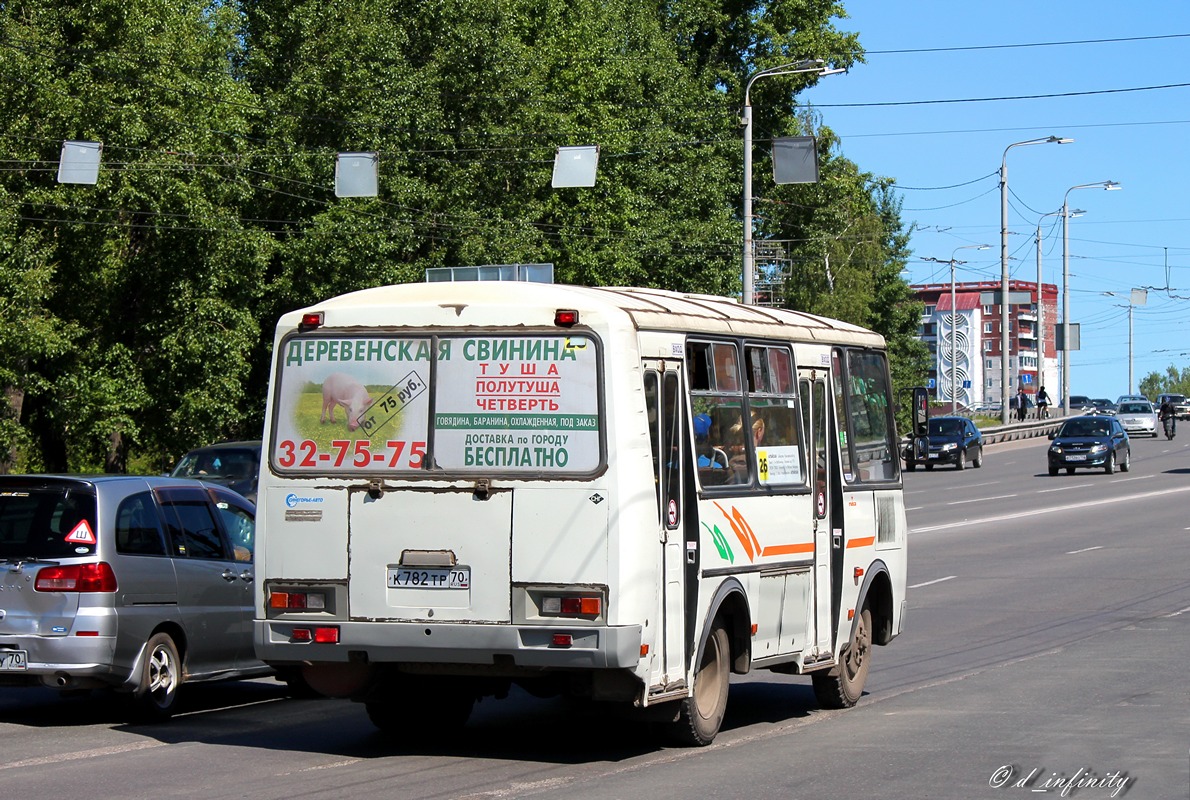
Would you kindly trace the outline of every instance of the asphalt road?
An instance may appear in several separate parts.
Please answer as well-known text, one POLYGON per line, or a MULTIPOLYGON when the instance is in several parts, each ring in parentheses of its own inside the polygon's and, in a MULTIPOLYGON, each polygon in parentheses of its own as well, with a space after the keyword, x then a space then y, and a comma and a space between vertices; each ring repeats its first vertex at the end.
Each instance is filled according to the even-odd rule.
POLYGON ((708 749, 664 747, 648 726, 583 705, 524 696, 482 703, 457 740, 412 751, 394 747, 375 732, 360 706, 338 700, 290 700, 272 680, 186 688, 182 714, 163 726, 128 726, 119 697, 62 698, 48 690, 0 689, 0 782, 8 797, 67 796, 138 798, 811 798, 815 797, 972 798, 1075 797, 1190 798, 1190 578, 1190 432, 1184 440, 1135 440, 1131 472, 1046 475, 1043 439, 993 446, 982 469, 919 471, 905 476, 910 526, 910 610, 905 634, 875 652, 866 695, 853 710, 819 711, 806 679, 760 672, 733 682, 724 731, 708 749))

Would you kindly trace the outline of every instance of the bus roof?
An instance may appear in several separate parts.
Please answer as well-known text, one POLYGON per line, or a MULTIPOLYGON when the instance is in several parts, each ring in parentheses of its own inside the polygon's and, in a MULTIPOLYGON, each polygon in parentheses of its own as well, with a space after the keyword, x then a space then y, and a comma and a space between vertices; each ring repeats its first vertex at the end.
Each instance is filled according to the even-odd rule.
POLYGON ((855 325, 807 313, 760 306, 746 306, 731 298, 644 288, 614 287, 592 287, 524 282, 435 282, 386 285, 341 295, 281 317, 281 328, 296 328, 303 313, 324 311, 326 327, 392 326, 394 316, 383 311, 399 307, 409 309, 400 316, 401 324, 421 327, 499 324, 485 314, 483 319, 468 319, 467 311, 503 307, 521 315, 510 321, 532 324, 523 314, 531 308, 571 309, 612 318, 622 313, 636 330, 678 331, 816 341, 880 347, 885 344, 882 335, 855 325))

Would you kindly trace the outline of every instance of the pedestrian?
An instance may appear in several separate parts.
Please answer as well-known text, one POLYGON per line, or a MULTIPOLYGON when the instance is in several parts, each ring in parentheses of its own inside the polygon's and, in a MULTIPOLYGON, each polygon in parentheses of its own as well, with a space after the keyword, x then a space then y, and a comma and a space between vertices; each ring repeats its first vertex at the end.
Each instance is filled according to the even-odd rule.
POLYGON ((1048 417, 1048 412, 1049 398, 1044 386, 1041 386, 1038 391, 1036 397, 1037 409, 1038 407, 1037 418, 1040 420, 1048 417))

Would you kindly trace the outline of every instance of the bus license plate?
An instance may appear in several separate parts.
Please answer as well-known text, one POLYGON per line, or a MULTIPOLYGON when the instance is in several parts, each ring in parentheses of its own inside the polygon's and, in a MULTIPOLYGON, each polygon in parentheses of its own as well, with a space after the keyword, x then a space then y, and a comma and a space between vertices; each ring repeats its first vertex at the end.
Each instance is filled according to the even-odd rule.
POLYGON ((387 584, 389 588, 452 589, 470 589, 470 567, 434 568, 417 568, 389 567, 388 572, 387 584))
POLYGON ((0 651, 0 671, 25 671, 27 668, 27 651, 19 650, 15 651, 0 651))

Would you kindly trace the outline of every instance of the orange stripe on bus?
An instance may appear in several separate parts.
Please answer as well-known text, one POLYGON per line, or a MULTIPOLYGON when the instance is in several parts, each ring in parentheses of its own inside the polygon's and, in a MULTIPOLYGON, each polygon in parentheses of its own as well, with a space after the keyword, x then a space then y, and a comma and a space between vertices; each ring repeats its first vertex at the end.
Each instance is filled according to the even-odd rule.
POLYGON ((761 554, 762 556, 779 555, 785 555, 801 553, 812 553, 814 550, 814 543, 801 543, 799 544, 785 544, 765 547, 761 554))
POLYGON ((853 548, 870 546, 874 544, 875 540, 875 536, 874 536, 849 540, 847 544, 847 548, 853 548))

